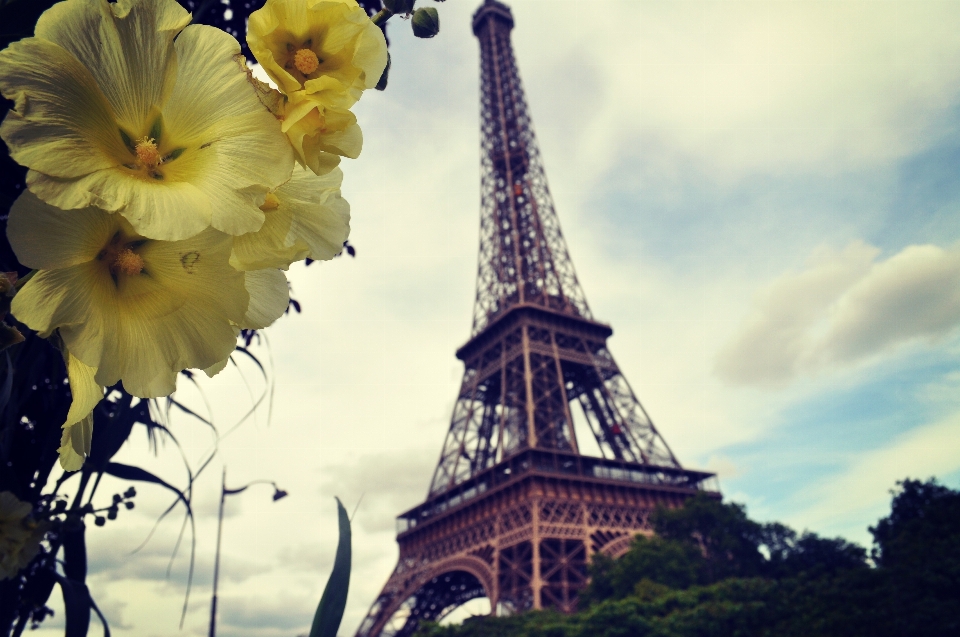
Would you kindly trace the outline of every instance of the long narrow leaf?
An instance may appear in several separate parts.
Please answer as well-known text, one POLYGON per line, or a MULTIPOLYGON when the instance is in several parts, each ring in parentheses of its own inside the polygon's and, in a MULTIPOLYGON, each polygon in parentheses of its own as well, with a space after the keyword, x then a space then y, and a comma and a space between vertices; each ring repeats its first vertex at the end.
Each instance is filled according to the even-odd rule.
POLYGON ((154 483, 162 486, 176 493, 180 500, 186 504, 189 510, 190 506, 188 501, 183 492, 151 473, 139 467, 113 462, 109 462, 105 468, 105 472, 118 478, 128 480, 141 481, 154 483))
POLYGON ((268 375, 264 367, 260 361, 250 350, 245 347, 241 346, 237 346, 235 351, 242 353, 255 363, 265 377, 268 375))
MULTIPOLYGON (((189 519, 192 532, 194 528, 194 520, 189 496, 175 487, 149 472, 138 467, 111 462, 107 465, 105 472, 119 478, 124 479, 151 482, 163 486, 177 494, 178 498, 167 510, 163 512, 146 539, 134 552, 139 551, 147 542, 159 523, 176 505, 178 501, 182 501, 187 510, 185 520, 189 519)), ((195 543, 192 543, 186 595, 180 624, 181 630, 187 613, 195 560, 195 543)), ((178 548, 183 534, 183 528, 177 542, 178 548)), ((191 488, 194 479, 191 477, 191 488)))
POLYGON ((88 589, 83 583, 71 580, 58 574, 56 578, 61 587, 65 611, 65 637, 86 637, 89 626, 91 602, 88 589))
POLYGON ((209 426, 213 426, 209 420, 201 416, 193 410, 171 397, 167 397, 168 404, 173 405, 185 413, 197 419, 201 422, 209 426))
POLYGON ((108 623, 105 617, 98 607, 95 602, 91 596, 90 601, 91 607, 99 618, 104 631, 104 637, 111 637, 108 623))
POLYGON ((313 621, 309 637, 336 637, 346 605, 349 584, 351 565, 351 534, 350 521, 346 511, 339 499, 337 498, 339 529, 339 539, 334 566, 323 593, 313 621))

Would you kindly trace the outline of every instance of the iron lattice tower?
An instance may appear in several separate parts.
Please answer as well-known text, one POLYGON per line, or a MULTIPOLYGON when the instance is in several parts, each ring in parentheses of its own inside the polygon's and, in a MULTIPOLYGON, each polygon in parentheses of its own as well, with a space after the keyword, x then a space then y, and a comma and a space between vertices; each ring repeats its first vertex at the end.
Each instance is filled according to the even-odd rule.
POLYGON ((551 198, 510 41, 514 21, 509 7, 495 0, 486 0, 472 18, 481 51, 481 222, 477 287, 471 339, 456 352, 466 368, 444 445, 425 502, 398 517, 399 563, 357 633, 358 637, 410 636, 423 620, 435 621, 468 600, 486 596, 495 612, 506 613, 552 607, 568 613, 575 609, 577 592, 586 584, 588 559, 595 552, 621 556, 636 533, 650 533, 647 517, 656 505, 677 506, 701 489, 718 495, 713 474, 683 469, 645 412, 605 345, 612 328, 594 320, 573 268, 551 198), (574 427, 574 414, 582 415, 604 457, 581 455, 574 427))

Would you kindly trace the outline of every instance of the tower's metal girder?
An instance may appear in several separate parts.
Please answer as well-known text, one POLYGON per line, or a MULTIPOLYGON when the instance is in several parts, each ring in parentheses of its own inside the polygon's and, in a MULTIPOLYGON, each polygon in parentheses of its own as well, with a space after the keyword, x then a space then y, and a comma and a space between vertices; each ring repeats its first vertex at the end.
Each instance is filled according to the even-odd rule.
POLYGON ((553 204, 510 41, 513 19, 508 7, 497 2, 486 2, 474 16, 473 29, 480 42, 481 60, 481 215, 477 289, 473 319, 473 335, 477 334, 491 322, 517 304, 531 304, 590 319, 591 314, 570 259, 553 204))
POLYGON ((437 495, 521 449, 529 447, 578 451, 573 422, 574 411, 582 412, 605 457, 680 467, 618 368, 605 343, 613 330, 593 320, 567 249, 551 197, 510 41, 513 19, 509 7, 489 0, 474 14, 473 29, 481 44, 481 217, 477 283, 472 339, 457 353, 467 366, 439 463, 428 494, 437 495))
POLYGON ((683 469, 643 409, 605 344, 612 329, 593 319, 573 267, 552 202, 510 42, 513 19, 509 7, 495 0, 486 0, 473 17, 473 29, 481 48, 481 216, 477 287, 471 339, 456 353, 466 367, 443 448, 425 502, 398 517, 399 563, 359 629, 357 637, 409 636, 425 620, 435 621, 468 599, 487 596, 495 613, 547 608, 571 613, 587 577, 587 564, 594 553, 621 556, 637 533, 651 533, 647 517, 655 506, 677 506, 702 489, 719 498, 712 474, 683 469), (581 413, 604 458, 581 455, 573 420, 581 413))

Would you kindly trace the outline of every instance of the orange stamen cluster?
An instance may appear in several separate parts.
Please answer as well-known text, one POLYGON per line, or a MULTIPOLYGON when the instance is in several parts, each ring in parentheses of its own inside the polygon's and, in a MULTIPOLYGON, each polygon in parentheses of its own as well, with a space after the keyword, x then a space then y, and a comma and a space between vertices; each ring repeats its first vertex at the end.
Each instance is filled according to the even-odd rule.
POLYGON ((135 149, 139 162, 143 165, 149 168, 154 168, 163 162, 162 155, 158 149, 154 139, 145 136, 137 141, 135 149))
POLYGON ((138 275, 143 271, 145 264, 142 257, 127 247, 117 254, 110 266, 111 271, 116 274, 123 274, 129 276, 138 275))
POLYGON ((316 71, 319 66, 319 60, 316 54, 311 49, 302 48, 295 52, 294 59, 294 65, 303 75, 308 75, 316 71))

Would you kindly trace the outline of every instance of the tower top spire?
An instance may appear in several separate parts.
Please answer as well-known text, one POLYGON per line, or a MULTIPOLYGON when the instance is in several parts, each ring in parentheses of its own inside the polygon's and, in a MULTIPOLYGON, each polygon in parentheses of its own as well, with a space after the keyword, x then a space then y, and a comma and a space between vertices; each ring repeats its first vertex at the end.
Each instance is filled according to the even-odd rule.
POLYGON ((510 40, 514 22, 510 8, 495 0, 487 0, 474 14, 473 31, 480 43, 481 55, 481 225, 476 298, 473 321, 474 336, 517 306, 534 306, 570 316, 591 319, 590 311, 573 267, 554 207, 510 40))
POLYGON ((485 20, 490 19, 495 19, 500 21, 505 24, 508 30, 513 28, 514 24, 511 10, 508 6, 496 0, 486 0, 475 13, 472 22, 474 34, 479 37, 479 30, 485 20))

